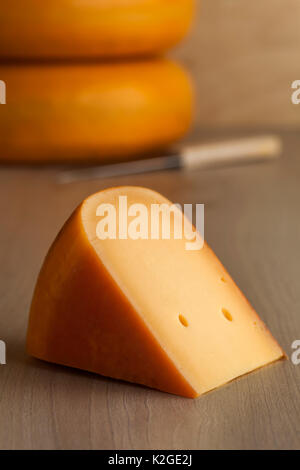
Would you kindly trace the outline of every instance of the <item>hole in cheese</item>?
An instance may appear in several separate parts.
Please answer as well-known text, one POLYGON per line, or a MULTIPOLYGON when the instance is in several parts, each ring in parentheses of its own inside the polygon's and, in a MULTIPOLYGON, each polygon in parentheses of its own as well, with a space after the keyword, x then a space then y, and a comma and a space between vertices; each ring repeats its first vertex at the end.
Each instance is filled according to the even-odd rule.
POLYGON ((227 309, 223 308, 222 307, 222 312, 224 316, 227 320, 232 322, 233 320, 233 318, 231 314, 227 309))
POLYGON ((181 324, 185 327, 188 327, 188 322, 186 318, 182 315, 180 313, 179 318, 179 320, 181 324))
POLYGON ((223 283, 226 283, 226 280, 222 275, 221 280, 223 283))

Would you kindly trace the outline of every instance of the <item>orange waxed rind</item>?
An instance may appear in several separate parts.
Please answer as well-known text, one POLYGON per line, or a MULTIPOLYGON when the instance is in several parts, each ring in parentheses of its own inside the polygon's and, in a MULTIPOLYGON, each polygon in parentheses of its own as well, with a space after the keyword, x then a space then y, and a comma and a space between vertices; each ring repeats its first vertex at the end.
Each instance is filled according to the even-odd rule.
POLYGON ((42 2, 38 0, 10 0, 10 2, 2 2, 0 21, 0 57, 8 59, 29 59, 102 58, 116 58, 134 56, 147 56, 163 52, 178 43, 186 34, 193 19, 195 0, 46 0, 42 2))
POLYGON ((193 87, 189 76, 181 66, 171 61, 163 59, 124 63, 98 64, 44 64, 0 65, 0 76, 5 82, 8 90, 7 105, 1 107, 0 119, 1 161, 10 162, 71 162, 94 161, 101 162, 131 158, 160 151, 184 136, 189 129, 193 118, 193 87))

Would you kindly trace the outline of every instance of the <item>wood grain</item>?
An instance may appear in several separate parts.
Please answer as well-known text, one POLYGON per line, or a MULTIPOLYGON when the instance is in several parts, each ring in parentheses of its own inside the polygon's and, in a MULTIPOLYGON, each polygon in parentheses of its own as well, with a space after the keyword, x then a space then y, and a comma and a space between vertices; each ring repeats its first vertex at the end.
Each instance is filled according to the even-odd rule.
POLYGON ((171 172, 59 186, 56 181, 57 168, 4 168, 0 169, 0 207, 2 218, 0 237, 0 338, 7 343, 7 365, 0 365, 0 449, 7 449, 280 449, 295 449, 300 447, 300 368, 287 361, 278 363, 246 376, 220 389, 195 400, 185 399, 87 373, 45 363, 27 357, 24 347, 29 305, 38 272, 47 249, 63 223, 78 203, 89 194, 108 186, 123 184, 142 185, 160 191, 173 201, 181 203, 206 203, 206 238, 286 351, 290 356, 292 342, 300 337, 299 242, 300 162, 298 152, 300 137, 295 133, 285 133, 284 137, 285 153, 282 161, 250 166, 187 173, 171 172))
POLYGON ((197 93, 196 125, 206 128, 223 127, 259 127, 264 125, 281 126, 300 126, 300 105, 293 105, 291 101, 291 83, 300 77, 300 64, 299 60, 300 38, 299 20, 300 16, 300 2, 296 0, 261 0, 257 1, 239 0, 196 0, 198 5, 196 21, 190 35, 174 55, 185 63, 193 75, 197 93))

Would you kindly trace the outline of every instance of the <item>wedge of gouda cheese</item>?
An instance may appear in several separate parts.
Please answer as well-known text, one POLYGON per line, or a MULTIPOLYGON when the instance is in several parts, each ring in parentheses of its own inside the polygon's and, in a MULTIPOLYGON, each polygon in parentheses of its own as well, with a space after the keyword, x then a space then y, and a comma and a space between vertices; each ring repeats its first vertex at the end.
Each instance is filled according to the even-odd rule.
POLYGON ((138 225, 134 216, 143 205, 150 215, 153 205, 172 205, 167 199, 152 190, 136 187, 121 187, 102 191, 87 198, 77 209, 66 223, 50 249, 39 275, 31 307, 27 344, 29 354, 44 360, 90 371, 114 378, 126 380, 187 397, 196 397, 251 371, 282 358, 284 353, 207 244, 199 250, 187 250, 186 239, 175 237, 175 216, 169 238, 163 237, 161 229, 156 237, 128 236, 130 223, 138 225), (109 207, 115 216, 106 237, 98 231, 104 230, 104 216, 109 207), (127 208, 137 204, 131 213, 125 214, 119 198, 126 198, 127 208))

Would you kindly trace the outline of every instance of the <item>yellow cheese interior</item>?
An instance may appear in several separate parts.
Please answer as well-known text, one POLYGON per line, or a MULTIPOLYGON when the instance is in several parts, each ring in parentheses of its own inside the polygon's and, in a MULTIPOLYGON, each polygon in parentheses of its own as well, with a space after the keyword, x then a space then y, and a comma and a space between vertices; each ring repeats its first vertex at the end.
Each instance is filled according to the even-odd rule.
POLYGON ((235 378, 283 357, 284 353, 210 248, 206 245, 199 251, 186 251, 186 240, 149 240, 115 239, 99 240, 96 235, 96 226, 100 219, 96 215, 96 210, 99 203, 111 203, 118 209, 118 197, 125 194, 128 198, 128 204, 137 203, 145 204, 150 209, 152 203, 171 203, 155 192, 144 188, 123 187, 108 190, 101 193, 101 202, 96 194, 85 201, 82 210, 82 221, 89 239, 99 256, 102 262, 161 346, 179 371, 199 395, 228 382, 235 378))

